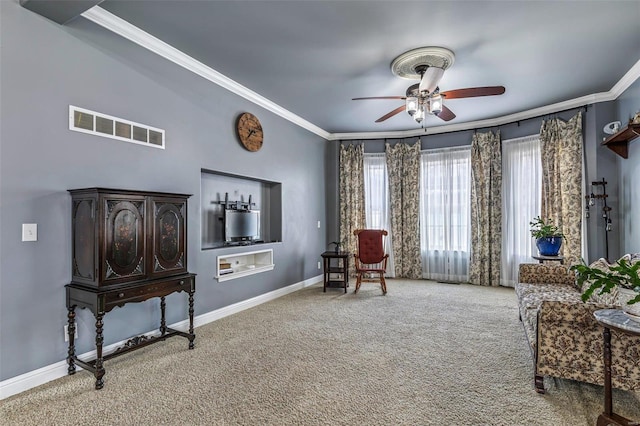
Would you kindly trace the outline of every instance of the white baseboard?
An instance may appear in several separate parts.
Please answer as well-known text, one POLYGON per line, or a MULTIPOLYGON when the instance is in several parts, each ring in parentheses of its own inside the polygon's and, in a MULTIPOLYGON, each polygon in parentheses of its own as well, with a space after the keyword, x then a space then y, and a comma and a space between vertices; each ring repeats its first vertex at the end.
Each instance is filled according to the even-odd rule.
MULTIPOLYGON (((234 304, 194 317, 194 327, 201 326, 225 317, 278 298, 316 283, 322 280, 322 275, 314 277, 234 304)), ((53 380, 63 377, 67 374, 67 361, 63 360, 58 362, 0 382, 0 400, 25 391, 53 380)), ((107 354, 126 343, 127 339, 104 347, 102 352, 107 354)), ((169 327, 180 330, 187 330, 189 324, 188 319, 169 325, 169 327)), ((97 352, 93 350, 77 356, 83 360, 89 360, 95 358, 97 352)), ((159 330, 144 334, 148 336, 159 335, 159 330)))

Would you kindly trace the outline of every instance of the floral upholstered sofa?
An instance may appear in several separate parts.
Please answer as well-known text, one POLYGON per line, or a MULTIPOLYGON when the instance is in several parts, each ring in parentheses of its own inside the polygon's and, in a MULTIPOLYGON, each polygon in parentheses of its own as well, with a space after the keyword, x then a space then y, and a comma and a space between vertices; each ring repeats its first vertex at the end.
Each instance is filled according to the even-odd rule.
MULTIPOLYGON (((544 376, 575 380, 602 385, 604 381, 603 338, 603 329, 595 320, 593 312, 599 309, 620 307, 616 303, 617 293, 615 289, 611 294, 597 295, 597 290, 587 303, 581 300, 582 289, 578 288, 574 274, 567 266, 543 264, 520 264, 519 269, 519 278, 515 288, 518 302, 520 317, 534 358, 534 384, 537 392, 544 393, 544 376)), ((628 390, 640 390, 640 336, 632 336, 612 330, 612 387, 628 390)), ((610 266, 603 258, 589 265, 607 270, 610 266)), ((640 261, 640 254, 624 255, 632 262, 640 261)))

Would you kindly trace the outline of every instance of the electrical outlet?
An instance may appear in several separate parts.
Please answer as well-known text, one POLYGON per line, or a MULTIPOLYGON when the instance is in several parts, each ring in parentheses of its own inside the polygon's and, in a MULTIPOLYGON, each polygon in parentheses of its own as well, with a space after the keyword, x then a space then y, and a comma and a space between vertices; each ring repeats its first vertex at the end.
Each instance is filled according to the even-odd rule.
POLYGON ((37 224, 33 223, 28 223, 30 224, 24 223, 26 224, 22 224, 22 241, 37 241, 37 224))
MULTIPOLYGON (((64 325, 64 341, 67 342, 68 342, 68 324, 66 325, 64 325)), ((78 337, 78 329, 77 324, 75 330, 74 334, 74 338, 77 339, 78 337)))
POLYGON ((321 263, 322 262, 318 261, 317 266, 318 269, 321 269, 321 263))
POLYGON ((321 227, 321 222, 319 219, 317 222, 317 228, 320 229, 321 227))

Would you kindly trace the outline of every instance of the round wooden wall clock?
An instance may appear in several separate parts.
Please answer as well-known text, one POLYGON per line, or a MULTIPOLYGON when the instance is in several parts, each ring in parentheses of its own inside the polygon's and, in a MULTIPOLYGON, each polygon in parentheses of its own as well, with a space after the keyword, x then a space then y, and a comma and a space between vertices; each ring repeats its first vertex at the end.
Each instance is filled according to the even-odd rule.
POLYGON ((243 146, 248 150, 254 152, 259 150, 263 144, 263 132, 261 124, 257 117, 251 113, 245 112, 239 116, 237 123, 237 134, 243 146))

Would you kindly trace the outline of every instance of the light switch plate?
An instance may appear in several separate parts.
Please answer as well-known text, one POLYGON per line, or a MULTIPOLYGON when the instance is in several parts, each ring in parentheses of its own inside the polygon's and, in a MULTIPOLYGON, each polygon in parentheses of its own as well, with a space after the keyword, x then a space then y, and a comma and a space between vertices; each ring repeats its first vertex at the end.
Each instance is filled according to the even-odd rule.
POLYGON ((37 241, 37 224, 33 223, 29 223, 31 224, 22 224, 22 241, 37 241))

